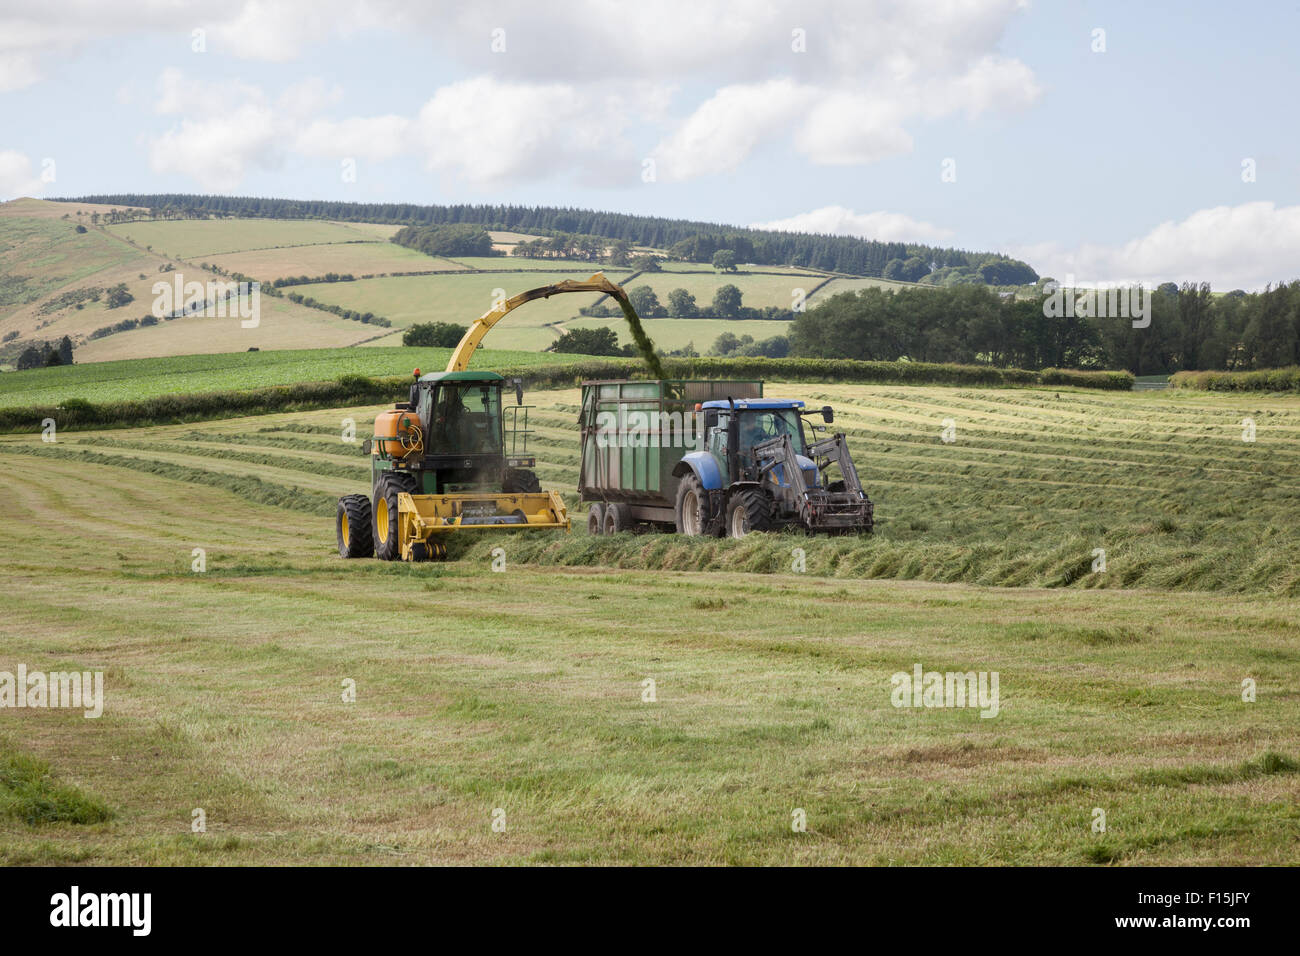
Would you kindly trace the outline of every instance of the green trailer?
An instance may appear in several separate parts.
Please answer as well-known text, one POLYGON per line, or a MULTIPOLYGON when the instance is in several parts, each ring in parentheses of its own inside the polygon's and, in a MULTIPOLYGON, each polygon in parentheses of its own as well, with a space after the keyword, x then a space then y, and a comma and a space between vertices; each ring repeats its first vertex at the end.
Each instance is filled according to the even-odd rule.
POLYGON ((679 477, 672 474, 687 453, 703 448, 703 415, 698 408, 706 401, 763 397, 763 381, 676 380, 608 380, 582 383, 580 494, 583 501, 593 504, 588 513, 588 527, 594 533, 615 533, 640 522, 672 531, 676 528, 675 502, 679 477))

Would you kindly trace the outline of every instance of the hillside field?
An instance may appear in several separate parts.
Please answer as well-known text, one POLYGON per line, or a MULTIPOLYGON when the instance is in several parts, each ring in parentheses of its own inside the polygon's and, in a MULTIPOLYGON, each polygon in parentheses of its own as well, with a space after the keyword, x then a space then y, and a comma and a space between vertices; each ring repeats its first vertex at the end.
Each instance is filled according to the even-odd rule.
MULTIPOLYGON (((738 543, 642 533, 591 539, 584 532, 459 538, 448 563, 409 565, 341 561, 334 553, 333 498, 367 487, 367 459, 341 437, 346 418, 364 425, 374 406, 114 431, 0 437, 0 574, 10 606, 0 628, 7 655, 34 668, 103 668, 107 709, 98 721, 62 710, 10 713, 0 728, 0 766, 49 768, 32 786, 0 786, 0 861, 7 863, 346 863, 592 862, 596 863, 1253 864, 1294 863, 1300 791, 1300 530, 1296 523, 1300 396, 770 384, 765 393, 834 404, 877 509, 878 534, 861 540, 758 534, 738 543), (925 669, 999 672, 1000 713, 892 707, 891 674, 925 669), (208 833, 190 833, 192 809, 205 809, 208 833), (1241 417, 1257 420, 1256 442, 1241 442, 1241 417), (492 572, 492 548, 504 548, 505 573, 492 572), (1095 547, 1106 548, 1107 570, 1092 572, 1095 547), (1104 835, 1090 828, 1097 807, 1108 814, 1104 835), (806 549, 806 573, 793 570, 793 548, 806 549), (1245 678, 1258 684, 1257 701, 1241 700, 1245 678), (956 441, 940 440, 945 418, 955 420, 956 441), (791 831, 795 810, 806 813, 807 833, 791 831), (344 681, 355 681, 356 702, 342 701, 344 681)), ((577 390, 535 391, 539 476, 575 504, 577 390)))
MULTIPOLYGON (((9 353, 0 356, 0 367, 14 362, 15 347, 71 337, 78 363, 240 351, 400 345, 401 330, 418 322, 439 321, 467 324, 490 307, 497 289, 509 295, 544 284, 604 271, 613 281, 652 287, 664 305, 671 289, 686 288, 707 308, 721 285, 736 284, 747 308, 791 307, 800 288, 810 307, 836 292, 874 286, 893 288, 907 285, 880 279, 850 279, 793 267, 763 266, 724 275, 705 263, 666 262, 663 272, 634 274, 632 270, 601 263, 522 258, 512 256, 443 258, 428 256, 390 242, 396 225, 315 220, 230 219, 142 220, 105 225, 112 208, 24 199, 0 204, 0 336, 9 335, 9 353), (229 320, 186 318, 90 338, 96 330, 151 313, 155 283, 182 275, 185 281, 220 281, 224 275, 241 274, 264 283, 284 278, 323 277, 329 273, 372 277, 351 282, 311 283, 286 289, 325 303, 390 320, 393 329, 352 321, 278 297, 262 296, 262 324, 251 330, 229 320), (110 310, 101 291, 124 282, 134 301, 110 310)), ((492 332, 495 348, 544 351, 568 328, 610 326, 627 342, 622 318, 584 319, 578 310, 599 300, 596 294, 574 294, 531 303, 492 332)), ((689 344, 706 353, 722 330, 762 339, 787 332, 789 321, 659 319, 655 341, 662 350, 679 349, 689 344)), ((507 252, 522 235, 500 231, 492 234, 496 249, 507 252)))

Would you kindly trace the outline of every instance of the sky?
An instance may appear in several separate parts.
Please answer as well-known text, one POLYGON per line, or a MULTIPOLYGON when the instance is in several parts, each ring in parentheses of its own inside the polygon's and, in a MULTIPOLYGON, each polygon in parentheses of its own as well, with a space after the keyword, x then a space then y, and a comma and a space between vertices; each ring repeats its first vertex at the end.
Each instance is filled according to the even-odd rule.
POLYGON ((376 202, 560 205, 1001 252, 1025 259, 1042 274, 1078 282, 1210 281, 1215 289, 1252 288, 1300 277, 1300 130, 1295 107, 1300 4, 1009 0, 747 0, 580 0, 450 3, 392 0, 44 0, 0 0, 0 199, 119 193, 194 192, 376 202))

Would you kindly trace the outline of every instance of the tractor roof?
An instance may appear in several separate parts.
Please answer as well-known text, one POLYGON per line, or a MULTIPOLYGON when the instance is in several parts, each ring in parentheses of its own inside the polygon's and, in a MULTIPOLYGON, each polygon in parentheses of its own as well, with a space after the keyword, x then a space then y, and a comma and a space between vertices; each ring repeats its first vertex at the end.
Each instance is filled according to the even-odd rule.
MULTIPOLYGON (((803 400, 793 400, 754 398, 738 399, 734 403, 737 409, 792 409, 803 408, 805 404, 803 400)), ((725 400, 712 400, 702 403, 702 407, 708 409, 729 409, 729 403, 725 400)))
POLYGON ((440 382, 444 381, 465 382, 475 382, 504 381, 504 377, 493 371, 475 371, 438 372, 420 375, 419 382, 440 382))

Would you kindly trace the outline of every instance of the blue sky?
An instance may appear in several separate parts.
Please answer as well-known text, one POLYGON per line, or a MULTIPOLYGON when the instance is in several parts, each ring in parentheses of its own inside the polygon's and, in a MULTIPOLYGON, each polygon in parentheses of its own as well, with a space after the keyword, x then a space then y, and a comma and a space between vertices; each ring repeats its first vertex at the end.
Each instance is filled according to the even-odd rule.
POLYGON ((558 204, 1005 251, 1024 257, 1043 273, 1083 281, 1202 279, 1226 289, 1295 278, 1300 255, 1300 132, 1294 120, 1296 4, 956 1, 863 3, 615 2, 426 4, 373 0, 101 3, 0 3, 0 196, 184 191, 377 201, 558 204), (1254 162, 1254 182, 1242 181, 1245 160, 1254 162), (945 159, 956 180, 942 181, 945 159))

